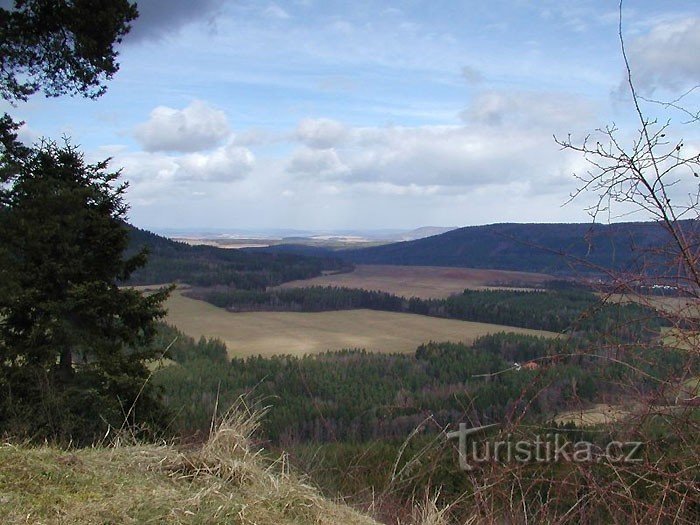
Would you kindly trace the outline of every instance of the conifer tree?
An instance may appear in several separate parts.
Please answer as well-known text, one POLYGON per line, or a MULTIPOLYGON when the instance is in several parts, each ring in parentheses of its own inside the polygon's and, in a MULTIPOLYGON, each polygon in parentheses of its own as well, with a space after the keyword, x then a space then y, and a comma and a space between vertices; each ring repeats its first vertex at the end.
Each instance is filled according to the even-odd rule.
MULTIPOLYGON (((167 289, 146 297, 137 290, 118 287, 135 270, 145 264, 145 252, 126 258, 129 233, 125 226, 127 206, 123 198, 127 185, 119 182, 119 171, 108 171, 108 161, 87 164, 82 153, 67 141, 61 144, 46 140, 30 148, 17 141, 18 125, 7 114, 0 119, 0 433, 23 434, 37 438, 62 438, 88 442, 111 426, 157 421, 163 411, 148 384, 146 362, 164 350, 151 347, 156 322, 162 315, 167 289)), ((115 46, 128 31, 137 14, 136 6, 126 0, 15 0, 9 8, 0 8, 0 96, 14 104, 39 91, 48 96, 67 94, 96 98, 106 91, 105 83, 118 69, 115 46)))
MULTIPOLYGON (((79 151, 68 143, 61 145, 46 141, 31 149, 18 144, 12 133, 6 133, 0 164, 2 183, 0 217, 0 319, 0 362, 4 403, 0 413, 6 420, 33 420, 34 431, 44 435, 82 435, 99 425, 88 423, 88 418, 117 426, 135 400, 148 373, 144 362, 157 356, 149 344, 154 332, 156 320, 164 315, 162 303, 167 294, 166 290, 147 296, 136 290, 118 286, 146 261, 144 251, 128 258, 124 256, 130 236, 124 224, 128 207, 123 199, 127 184, 118 182, 119 172, 108 171, 107 161, 88 165, 79 151)), ((149 401, 147 392, 142 401, 149 401)))

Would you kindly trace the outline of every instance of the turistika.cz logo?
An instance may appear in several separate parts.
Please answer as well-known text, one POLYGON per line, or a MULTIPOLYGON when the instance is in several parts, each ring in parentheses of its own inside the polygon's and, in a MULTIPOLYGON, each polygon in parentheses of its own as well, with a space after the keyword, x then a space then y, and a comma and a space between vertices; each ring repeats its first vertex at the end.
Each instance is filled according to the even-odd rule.
POLYGON ((490 428, 497 427, 499 423, 472 428, 461 422, 458 431, 447 433, 447 439, 458 439, 459 465, 462 470, 472 470, 476 464, 491 462, 507 463, 512 462, 522 463, 579 462, 633 463, 642 461, 639 454, 643 442, 624 441, 611 441, 603 445, 596 444, 585 440, 573 442, 565 435, 558 432, 536 435, 530 439, 515 440, 511 434, 506 435, 504 439, 492 440, 479 440, 474 438, 478 434, 490 428))

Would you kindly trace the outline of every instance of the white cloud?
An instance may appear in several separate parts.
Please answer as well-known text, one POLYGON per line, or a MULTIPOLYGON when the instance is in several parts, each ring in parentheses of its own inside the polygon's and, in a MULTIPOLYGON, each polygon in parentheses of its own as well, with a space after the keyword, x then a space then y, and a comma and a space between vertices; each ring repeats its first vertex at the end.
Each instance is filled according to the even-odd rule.
POLYGON ((341 162, 336 151, 331 149, 316 150, 304 147, 299 149, 294 152, 289 162, 287 169, 290 173, 311 177, 320 177, 324 178, 333 177, 339 177, 350 173, 349 168, 341 162))
POLYGON ((115 154, 113 164, 121 166, 126 177, 129 181, 139 184, 144 183, 167 183, 173 181, 179 168, 177 158, 161 153, 135 152, 121 152, 115 154))
POLYGON ((398 196, 424 196, 435 195, 441 192, 441 186, 420 186, 416 184, 400 185, 384 182, 377 182, 373 183, 360 183, 358 188, 377 195, 398 196))
POLYGON ((700 17, 691 17, 687 18, 661 22, 655 25, 647 34, 637 37, 629 43, 629 55, 633 77, 639 87, 647 91, 652 91, 657 88, 683 89, 700 83, 700 61, 698 53, 700 49, 700 17))
POLYGON ((201 193, 201 183, 216 182, 231 182, 243 179, 254 168, 255 158, 252 152, 232 135, 225 114, 200 101, 194 101, 182 111, 162 106, 154 109, 148 122, 138 126, 135 134, 146 151, 130 152, 114 147, 115 164, 123 167, 125 176, 132 184, 131 197, 138 202, 147 204, 154 200, 177 194, 182 198, 201 193))
POLYGON ((463 113, 464 125, 397 127, 346 127, 334 122, 335 127, 342 130, 342 140, 328 138, 332 133, 321 133, 318 120, 302 122, 298 128, 311 130, 307 133, 297 132, 297 137, 307 145, 295 151, 287 164, 288 173, 321 180, 335 179, 349 185, 357 185, 380 194, 409 195, 469 192, 482 187, 502 187, 515 184, 532 191, 561 191, 562 184, 571 182, 573 155, 560 151, 552 137, 553 132, 564 134, 592 126, 593 112, 585 99, 557 94, 485 92, 476 97, 463 113), (314 149, 308 145, 327 146, 333 144, 334 148, 314 149))
POLYGON ((346 126, 334 120, 322 118, 320 119, 305 119, 300 122, 296 131, 296 137, 307 146, 311 148, 324 149, 332 148, 340 143, 346 138, 348 133, 346 126))
POLYGON ((545 128, 549 130, 550 135, 555 132, 570 131, 570 126, 579 127, 579 123, 590 121, 594 113, 592 105, 585 100, 573 95, 566 95, 559 93, 535 92, 515 92, 487 91, 479 94, 473 101, 469 108, 459 114, 466 123, 472 122, 494 126, 509 126, 545 128))
POLYGON ((264 14, 268 17, 283 20, 291 18, 288 12, 278 5, 274 4, 270 4, 264 11, 264 14))
POLYGON ((40 140, 40 135, 25 122, 21 126, 17 131, 17 137, 19 141, 28 146, 31 146, 40 140))
POLYGON ((148 121, 136 127, 134 134, 137 139, 145 150, 150 152, 163 151, 192 152, 210 149, 218 145, 231 133, 225 113, 201 101, 196 100, 182 110, 159 106, 152 110, 148 121))
POLYGON ((255 158, 250 150, 229 143, 205 154, 195 153, 176 156, 160 152, 130 152, 112 147, 114 159, 112 165, 122 167, 125 178, 131 183, 130 198, 140 203, 148 203, 155 199, 162 199, 174 195, 179 195, 183 198, 196 192, 201 192, 203 183, 222 183, 239 181, 249 174, 255 164, 255 158))
POLYGON ((228 144, 208 154, 195 153, 181 157, 177 161, 179 168, 179 176, 188 179, 206 181, 217 181, 222 182, 240 179, 250 172, 254 164, 255 158, 249 149, 232 144, 228 144))

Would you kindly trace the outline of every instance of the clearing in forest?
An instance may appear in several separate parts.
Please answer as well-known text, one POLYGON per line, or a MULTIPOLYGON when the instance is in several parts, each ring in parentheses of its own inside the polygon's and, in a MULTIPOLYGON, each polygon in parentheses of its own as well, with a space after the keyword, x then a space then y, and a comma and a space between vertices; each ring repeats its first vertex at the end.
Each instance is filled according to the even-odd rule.
POLYGON ((535 335, 557 336, 550 332, 498 325, 437 318, 419 315, 368 310, 348 310, 313 313, 283 312, 256 312, 232 313, 202 301, 184 297, 180 290, 175 290, 167 303, 168 313, 166 321, 194 338, 202 336, 218 338, 225 342, 232 357, 237 356, 288 354, 298 355, 351 348, 363 348, 369 351, 390 353, 397 352, 412 352, 422 343, 433 341, 471 342, 480 336, 500 332, 512 332, 535 335))
POLYGON ((279 288, 288 288, 318 286, 332 286, 378 290, 405 297, 417 297, 423 299, 444 298, 467 289, 481 290, 495 288, 504 289, 540 288, 545 282, 555 278, 545 274, 486 269, 415 266, 373 265, 357 265, 354 271, 346 273, 325 275, 309 279, 294 281, 283 284, 279 288))

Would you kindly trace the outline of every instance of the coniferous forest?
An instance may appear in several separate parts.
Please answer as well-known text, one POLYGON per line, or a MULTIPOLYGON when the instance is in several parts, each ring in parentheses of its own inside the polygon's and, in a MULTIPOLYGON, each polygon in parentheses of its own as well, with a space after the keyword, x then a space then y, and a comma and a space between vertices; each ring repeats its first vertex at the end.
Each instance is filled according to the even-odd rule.
MULTIPOLYGON (((440 433, 465 421, 478 425, 514 423, 569 432, 571 436, 604 442, 606 435, 556 422, 557 415, 586 406, 626 400, 632 404, 658 395, 658 378, 675 378, 687 372, 688 354, 681 350, 638 343, 641 333, 628 328, 619 332, 617 342, 627 345, 624 354, 608 352, 592 356, 587 350, 599 332, 593 331, 552 339, 503 333, 482 337, 470 345, 441 342, 425 343, 409 354, 378 354, 356 349, 297 357, 292 356, 229 358, 223 342, 203 338, 196 342, 168 325, 161 325, 156 343, 162 347, 176 339, 166 356, 176 362, 158 371, 153 379, 174 415, 173 430, 196 441, 207 434, 213 413, 242 399, 253 409, 264 411, 259 441, 268 451, 283 450, 290 454, 297 467, 319 479, 330 496, 343 494, 366 504, 366 487, 387 488, 395 463, 430 462, 401 485, 402 497, 414 497, 429 479, 439 479, 446 501, 468 488, 467 480, 457 467, 453 449, 440 433)), ((700 374, 700 362, 694 359, 692 374, 700 374)), ((659 439, 667 439, 662 425, 658 430, 659 439)))
POLYGON ((197 286, 211 286, 220 285, 245 290, 260 290, 289 281, 314 277, 324 272, 350 271, 353 266, 331 256, 321 258, 290 254, 279 254, 257 253, 240 250, 228 250, 210 246, 199 245, 193 246, 168 239, 145 230, 125 225, 129 232, 130 243, 128 253, 136 253, 145 248, 148 254, 147 263, 132 274, 127 282, 131 285, 185 282, 197 286))
POLYGON ((0 0, 0 523, 193 523, 446 525, 636 523, 700 524, 700 110, 697 1, 635 6, 506 1, 494 8, 455 2, 446 9, 415 1, 397 8, 375 3, 82 0, 0 0), (381 289, 317 286, 296 282, 356 270, 355 264, 383 265, 373 276, 353 275, 381 289), (131 225, 199 233, 183 243, 131 225), (538 453, 522 458, 509 453, 534 444, 538 453), (123 58, 129 65, 104 98, 123 58))
MULTIPOLYGON (((546 419, 585 403, 605 402, 619 392, 618 385, 631 380, 627 368, 615 364, 602 366, 600 359, 571 356, 576 351, 571 342, 511 334, 496 334, 481 338, 471 345, 448 343, 429 343, 422 345, 412 354, 375 354, 358 349, 298 357, 282 355, 270 358, 255 357, 227 359, 225 345, 214 340, 193 341, 182 334, 169 354, 179 366, 168 366, 157 374, 157 383, 162 386, 167 405, 178 411, 179 430, 187 434, 207 431, 216 405, 229 406, 241 395, 271 409, 263 420, 264 438, 279 446, 307 442, 360 442, 378 439, 402 440, 430 414, 441 427, 465 421, 498 422, 526 410, 518 400, 536 398, 527 408, 528 417, 546 419), (522 366, 527 363, 536 363, 535 367, 522 366)), ((654 387, 643 379, 645 373, 667 378, 681 373, 684 362, 682 353, 659 348, 629 351, 641 369, 636 379, 641 395, 654 387)), ((163 328, 163 342, 174 333, 174 328, 163 328)))
POLYGON ((255 311, 284 311, 315 312, 363 308, 375 310, 410 313, 445 318, 496 324, 557 332, 572 331, 589 331, 606 332, 606 328, 617 325, 619 331, 624 326, 641 322, 648 323, 651 329, 657 329, 665 322, 653 310, 636 304, 601 304, 600 298, 587 289, 558 289, 523 291, 499 290, 468 290, 444 299, 421 299, 413 296, 409 299, 384 292, 352 288, 311 286, 311 287, 264 290, 241 290, 224 287, 197 288, 187 291, 186 295, 234 312, 255 311))

